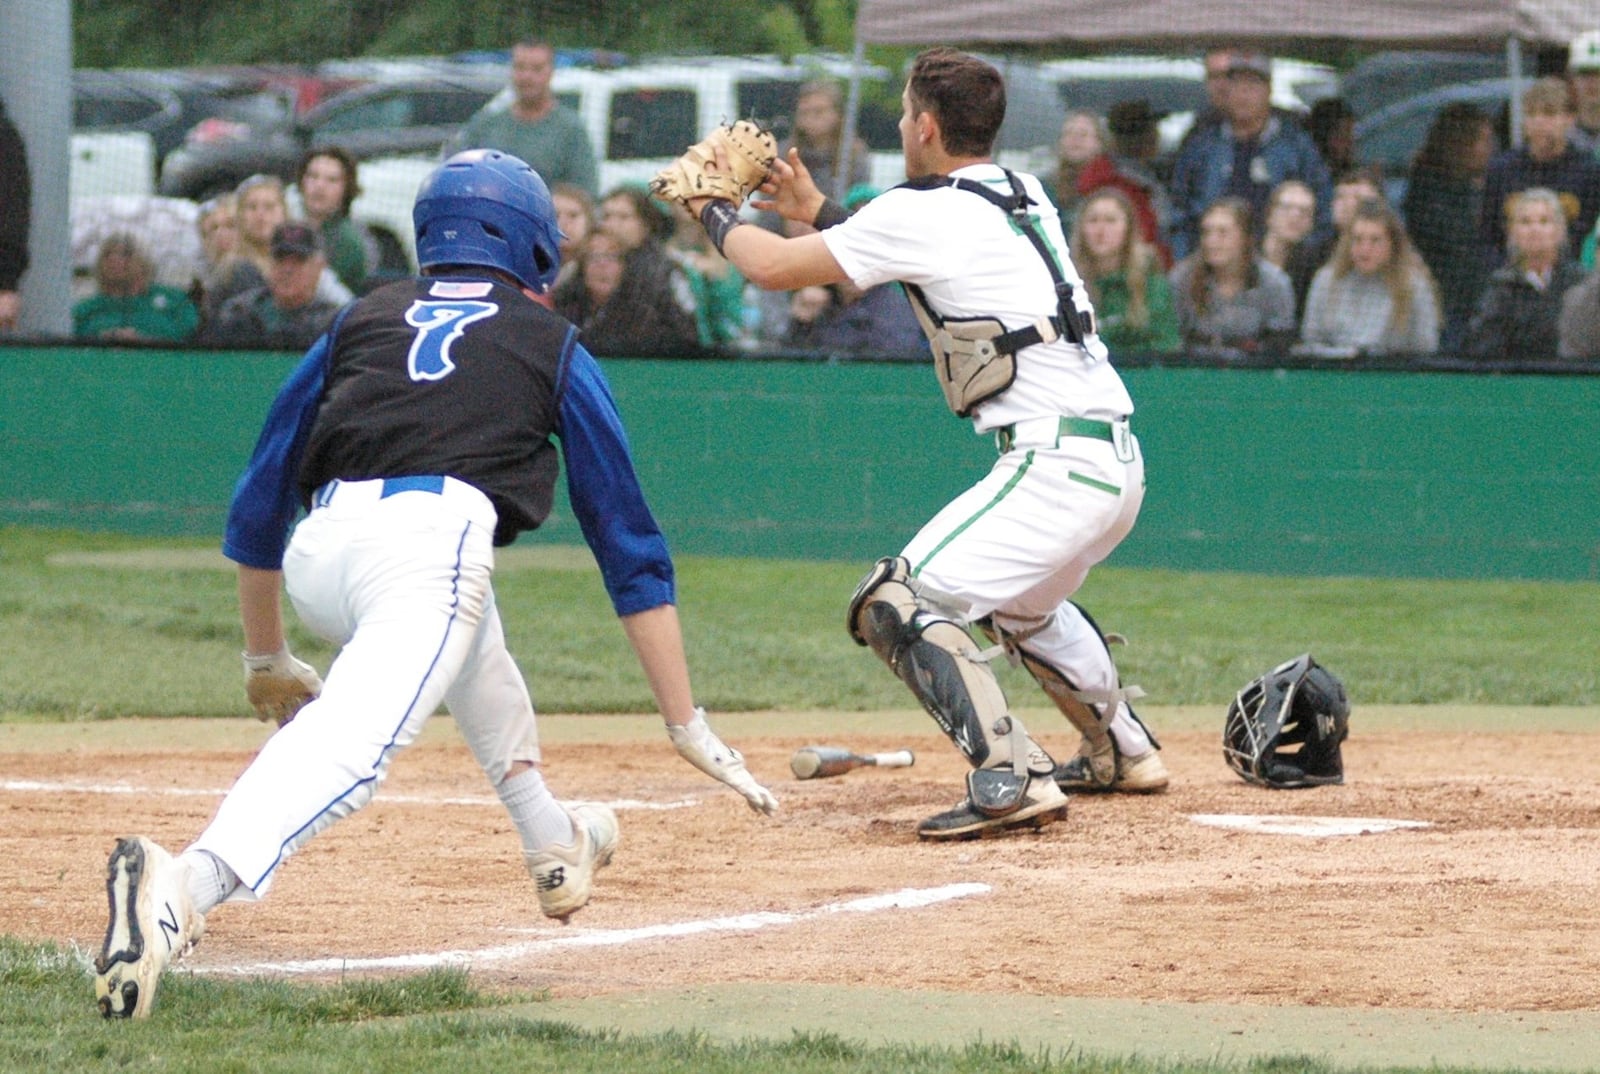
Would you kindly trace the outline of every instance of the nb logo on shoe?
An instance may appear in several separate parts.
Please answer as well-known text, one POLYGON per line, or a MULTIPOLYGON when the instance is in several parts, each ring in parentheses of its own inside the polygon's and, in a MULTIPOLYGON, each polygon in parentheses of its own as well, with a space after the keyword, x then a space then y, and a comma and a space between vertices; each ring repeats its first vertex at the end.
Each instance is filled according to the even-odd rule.
POLYGON ((536 888, 540 891, 549 891, 557 889, 565 883, 564 867, 559 866, 543 876, 536 879, 536 888))
POLYGON ((169 950, 173 950, 177 948, 181 930, 177 922, 175 911, 170 903, 164 903, 163 908, 166 916, 157 917, 157 923, 169 950))

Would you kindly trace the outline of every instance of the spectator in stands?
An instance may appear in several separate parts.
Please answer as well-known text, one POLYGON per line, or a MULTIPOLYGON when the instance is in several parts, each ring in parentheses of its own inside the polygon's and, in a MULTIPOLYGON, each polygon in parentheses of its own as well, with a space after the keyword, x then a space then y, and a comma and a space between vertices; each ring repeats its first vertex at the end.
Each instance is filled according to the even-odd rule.
POLYGON ((555 283, 560 284, 575 276, 577 269, 577 254, 583 242, 597 224, 597 214, 594 198, 583 188, 571 183, 559 183, 550 187, 551 198, 561 236, 559 248, 562 262, 555 283))
MULTIPOLYGON (((1190 127, 1185 133, 1179 147, 1180 154, 1189 141, 1200 133, 1219 126, 1225 121, 1227 93, 1230 84, 1229 69, 1235 49, 1230 47, 1216 47, 1205 51, 1202 60, 1204 72, 1203 83, 1207 101, 1205 106, 1196 112, 1190 127)), ((1170 175, 1166 179, 1170 187, 1170 175)))
POLYGON ((1047 190, 1055 197, 1063 228, 1069 230, 1081 196, 1079 180, 1085 166, 1106 151, 1107 137, 1102 118, 1094 112, 1086 109, 1073 109, 1064 117, 1058 136, 1056 161, 1053 174, 1041 176, 1047 190))
POLYGON ((1568 255, 1566 223, 1559 195, 1547 188, 1531 188, 1514 194, 1511 201, 1507 263, 1492 274, 1467 332, 1464 350, 1469 357, 1486 363, 1501 360, 1548 360, 1557 356, 1559 319, 1565 293, 1582 282, 1586 272, 1568 255))
POLYGON ((928 352, 927 340, 915 317, 910 300, 898 284, 882 284, 863 291, 847 280, 832 285, 834 304, 825 314, 818 330, 818 342, 822 349, 833 355, 901 359, 926 359, 928 352))
POLYGON ((319 229, 327 253, 329 266, 341 282, 354 294, 361 293, 377 262, 376 249, 370 236, 351 219, 351 207, 361 191, 358 180, 358 166, 354 157, 343 147, 330 145, 312 148, 302 157, 296 178, 304 217, 319 229))
POLYGON ((1441 349, 1445 354, 1458 351, 1488 277, 1479 231, 1485 174, 1495 146, 1491 118, 1469 101, 1448 103, 1437 115, 1412 165, 1402 208, 1408 233, 1438 285, 1441 309, 1441 349))
MULTIPOLYGON (((221 306, 234 297, 267 286, 273 263, 271 244, 275 230, 288 220, 288 209, 284 183, 277 176, 258 174, 243 180, 235 190, 238 225, 238 244, 234 253, 218 269, 216 287, 206 293, 201 319, 209 324, 218 316, 221 306)), ((318 299, 335 306, 346 303, 354 296, 331 271, 322 258, 323 272, 318 282, 318 299)))
POLYGON ((1569 45, 1567 70, 1575 104, 1575 123, 1568 137, 1577 148, 1600 161, 1600 27, 1578 34, 1569 45))
POLYGON ((631 248, 619 237, 618 214, 614 205, 609 220, 605 213, 613 198, 602 199, 602 225, 589 235, 579 250, 579 276, 558 287, 553 297, 556 310, 579 327, 584 345, 597 356, 683 356, 698 351, 697 332, 687 279, 680 268, 668 258, 654 237, 631 248))
POLYGON ((1578 250, 1600 216, 1600 163, 1568 141, 1575 118, 1570 86, 1559 76, 1537 79, 1522 95, 1524 144, 1498 154, 1488 166, 1480 225, 1485 257, 1492 266, 1503 262, 1506 252, 1506 222, 1512 196, 1522 190, 1538 186, 1554 190, 1561 199, 1565 213, 1570 250, 1578 250))
POLYGON ((1274 114, 1270 104, 1271 63, 1263 54, 1239 52, 1230 54, 1225 123, 1196 132, 1181 149, 1176 160, 1171 188, 1173 218, 1169 240, 1174 256, 1184 258, 1195 248, 1199 218, 1219 199, 1226 196, 1243 198, 1255 220, 1263 216, 1271 191, 1285 179, 1296 178, 1308 183, 1317 197, 1317 216, 1313 233, 1320 239, 1332 230, 1327 208, 1333 199, 1330 173, 1307 133, 1294 122, 1274 114))
POLYGON ((1163 183, 1158 179, 1152 164, 1159 152, 1158 123, 1161 117, 1153 111, 1148 100, 1140 99, 1116 102, 1109 110, 1106 123, 1110 138, 1107 150, 1088 161, 1078 174, 1077 189, 1080 200, 1105 187, 1116 188, 1125 194, 1134 212, 1140 239, 1156 251, 1163 274, 1171 268, 1173 260, 1164 234, 1171 213, 1170 198, 1163 183))
POLYGON ((1171 288, 1154 249, 1138 233, 1135 208, 1121 189, 1108 187, 1091 194, 1082 201, 1069 243, 1072 258, 1087 286, 1094 306, 1099 334, 1115 358, 1120 353, 1172 353, 1181 347, 1181 336, 1171 288))
POLYGON ((307 222, 291 221, 276 226, 269 242, 270 261, 265 284, 231 297, 220 308, 214 321, 208 322, 203 339, 214 345, 304 351, 328 328, 341 305, 319 297, 319 281, 328 267, 320 232, 307 222))
POLYGON ((21 310, 20 282, 29 265, 29 234, 31 223, 31 181, 24 143, 18 130, 5 111, 4 103, 0 100, 0 333, 16 330, 21 310))
POLYGON ((841 182, 836 183, 844 131, 844 93, 839 83, 828 78, 805 82, 798 91, 791 136, 779 149, 786 158, 790 148, 796 148, 816 184, 825 196, 841 200, 843 192, 870 180, 870 150, 865 141, 857 136, 852 143, 841 182))
POLYGON ((1600 359, 1600 272, 1590 272, 1582 282, 1568 290, 1563 298, 1558 325, 1558 356, 1563 359, 1600 359))
POLYGON ((1169 277, 1182 335, 1187 346, 1198 349, 1218 349, 1239 353, 1280 350, 1293 341, 1296 327, 1292 286, 1286 273, 1256 255, 1250 207, 1242 198, 1224 197, 1201 214, 1199 248, 1176 265, 1169 277))
POLYGON ((693 289, 683 268, 667 254, 666 245, 675 229, 667 207, 651 197, 643 186, 629 184, 613 189, 600 201, 599 226, 619 241, 626 256, 620 298, 639 316, 655 325, 656 341, 646 353, 680 354, 695 351, 698 342, 693 289))
POLYGON ((1259 251, 1262 258, 1284 270, 1289 276, 1294 289, 1297 319, 1303 315, 1305 297, 1309 290, 1311 280, 1324 259, 1321 249, 1311 238, 1316 209, 1316 196, 1309 186, 1300 180, 1290 179, 1278 184, 1269 198, 1259 251))
POLYGON ((821 285, 811 285, 798 288, 789 293, 789 314, 784 341, 785 348, 796 350, 822 350, 821 333, 827 316, 836 304, 835 292, 832 287, 821 285))
POLYGON ((155 341, 178 342, 189 339, 199 328, 199 312, 183 290, 154 283, 156 269, 149 255, 132 234, 123 231, 102 241, 95 263, 96 293, 77 302, 72 309, 74 336, 109 341, 155 341))
POLYGON ((1356 114, 1342 97, 1324 97, 1313 103, 1305 120, 1306 129, 1329 171, 1334 176, 1356 168, 1354 129, 1356 114))
POLYGON ((674 229, 666 251, 686 272, 692 294, 698 341, 702 347, 719 347, 737 342, 746 330, 743 319, 746 279, 715 247, 699 220, 682 207, 673 204, 674 229))
POLYGON ((556 61, 553 47, 541 40, 531 38, 518 41, 512 47, 510 78, 513 100, 507 109, 485 108, 472 117, 446 151, 446 156, 461 149, 490 148, 514 155, 532 166, 552 188, 559 183, 573 183, 593 195, 598 194, 598 167, 594 148, 580 115, 558 102, 550 88, 556 61))
POLYGON ((1346 357, 1358 354, 1406 354, 1433 353, 1439 344, 1439 311, 1434 283, 1424 263, 1415 251, 1396 212, 1380 198, 1361 201, 1330 262, 1317 271, 1308 297, 1300 334, 1307 353, 1346 357))
POLYGON ((201 247, 201 268, 189 297, 199 307, 205 306, 207 296, 217 290, 221 282, 219 274, 239 249, 239 236, 236 196, 228 193, 207 200, 199 206, 196 217, 196 225, 201 247))

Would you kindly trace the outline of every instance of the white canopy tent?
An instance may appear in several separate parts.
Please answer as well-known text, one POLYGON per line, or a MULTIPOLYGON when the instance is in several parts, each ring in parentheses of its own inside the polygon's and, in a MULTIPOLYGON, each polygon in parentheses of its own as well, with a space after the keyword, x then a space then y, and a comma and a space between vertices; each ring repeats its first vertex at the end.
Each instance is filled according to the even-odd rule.
POLYGON ((945 44, 961 45, 1070 43, 1149 51, 1194 51, 1212 44, 1247 43, 1267 51, 1299 52, 1313 46, 1351 43, 1379 48, 1500 48, 1508 42, 1565 44, 1578 32, 1600 26, 1600 5, 1593 0, 1278 0, 1272 4, 1251 0, 966 0, 859 0, 856 33, 864 43, 890 45, 945 44))
MULTIPOLYGON (((1192 54, 1214 45, 1244 45, 1271 53, 1306 55, 1337 45, 1383 49, 1506 49, 1509 75, 1515 81, 1522 73, 1523 45, 1565 45, 1579 32, 1600 27, 1600 0, 1277 0, 1268 4, 1257 0, 972 0, 859 0, 856 27, 858 54, 865 45, 1051 46, 1068 45, 1104 50, 1192 54)), ((1519 115, 1512 109, 1513 134, 1520 134, 1519 115)))

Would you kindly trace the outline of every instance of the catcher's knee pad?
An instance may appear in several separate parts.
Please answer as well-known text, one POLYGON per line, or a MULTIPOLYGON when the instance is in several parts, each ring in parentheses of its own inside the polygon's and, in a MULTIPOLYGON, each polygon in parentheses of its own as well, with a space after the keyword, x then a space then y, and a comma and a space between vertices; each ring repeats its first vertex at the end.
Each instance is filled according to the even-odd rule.
POLYGON ((1030 769, 1037 763, 1049 771, 1049 757, 1028 739, 1020 724, 1008 715, 1006 701, 991 668, 965 629, 949 616, 949 600, 931 597, 910 575, 908 562, 901 556, 879 560, 863 579, 849 605, 848 624, 852 637, 875 652, 910 689, 919 702, 976 768, 1008 766, 1030 769))

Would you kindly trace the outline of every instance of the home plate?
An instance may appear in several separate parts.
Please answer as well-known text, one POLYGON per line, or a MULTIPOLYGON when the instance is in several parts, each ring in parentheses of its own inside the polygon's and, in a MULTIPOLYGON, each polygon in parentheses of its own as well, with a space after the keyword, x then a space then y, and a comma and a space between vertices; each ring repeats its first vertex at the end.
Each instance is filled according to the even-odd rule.
POLYGON ((1322 837, 1374 834, 1399 830, 1429 828, 1431 824, 1421 821, 1379 818, 1279 815, 1195 814, 1190 819, 1203 825, 1265 834, 1322 837))

